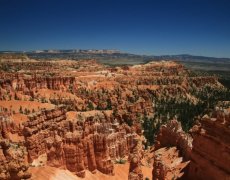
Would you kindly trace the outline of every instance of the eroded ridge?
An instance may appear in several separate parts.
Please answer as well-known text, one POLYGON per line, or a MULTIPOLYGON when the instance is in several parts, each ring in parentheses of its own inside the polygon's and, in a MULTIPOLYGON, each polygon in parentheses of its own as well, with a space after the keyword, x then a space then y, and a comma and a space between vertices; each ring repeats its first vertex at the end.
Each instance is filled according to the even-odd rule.
MULTIPOLYGON (((19 179, 34 178, 34 169, 49 167, 68 170, 78 177, 87 177, 89 172, 95 178, 100 173, 109 175, 108 177, 116 177, 117 166, 126 172, 121 174, 122 179, 150 179, 153 170, 153 178, 163 179, 172 177, 179 178, 188 172, 193 171, 194 176, 200 177, 200 173, 195 168, 201 166, 197 161, 197 156, 203 152, 202 145, 197 145, 196 136, 206 142, 213 137, 209 134, 219 137, 217 142, 226 144, 222 153, 226 161, 229 154, 228 147, 228 124, 226 119, 218 125, 212 125, 215 121, 211 118, 211 123, 203 118, 200 129, 204 129, 207 134, 203 135, 203 130, 197 132, 193 139, 194 148, 193 149, 191 136, 185 133, 182 128, 189 129, 193 124, 193 117, 199 115, 209 104, 204 104, 212 97, 222 100, 226 97, 227 89, 220 83, 216 77, 202 76, 195 76, 180 64, 172 61, 158 61, 140 65, 111 67, 101 64, 94 60, 75 61, 67 60, 39 61, 26 58, 22 61, 12 59, 12 61, 6 60, 0 62, 1 68, 5 70, 0 72, 0 110, 1 134, 0 179, 19 179), (157 132, 159 126, 167 122, 170 123, 161 127, 158 135, 154 142, 153 134, 157 132), (189 160, 192 169, 187 171, 189 160), (166 157, 170 157, 171 161, 169 163, 166 157), (154 145, 155 149, 150 147, 154 145), (183 168, 187 170, 182 172, 183 168)), ((214 163, 218 168, 222 168, 224 173, 229 171, 221 165, 214 163)), ((211 158, 201 155, 212 162, 216 158, 211 158)), ((216 117, 223 117, 217 113, 216 117)))

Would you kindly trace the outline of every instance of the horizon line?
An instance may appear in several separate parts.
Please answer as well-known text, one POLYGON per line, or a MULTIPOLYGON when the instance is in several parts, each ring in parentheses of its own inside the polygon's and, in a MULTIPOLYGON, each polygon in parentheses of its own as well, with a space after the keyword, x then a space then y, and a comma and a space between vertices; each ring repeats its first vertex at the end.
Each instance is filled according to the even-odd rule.
MULTIPOLYGON (((210 56, 194 54, 187 53, 175 54, 162 54, 158 55, 150 54, 145 54, 129 52, 118 49, 99 49, 93 48, 83 49, 79 48, 63 49, 58 49, 53 48, 55 49, 45 49, 27 50, 0 50, 0 53, 38 53, 36 54, 43 53, 59 53, 57 52, 41 52, 44 51, 68 51, 72 50, 72 51, 76 50, 81 51, 79 50, 88 51, 92 50, 97 51, 102 51, 100 50, 110 51, 118 51, 114 53, 129 54, 141 56, 184 56, 196 56, 209 58, 226 59, 230 59, 230 57, 222 57, 210 56), (40 52, 35 52, 37 51, 42 51, 40 52)), ((76 51, 75 53, 77 53, 76 51)))

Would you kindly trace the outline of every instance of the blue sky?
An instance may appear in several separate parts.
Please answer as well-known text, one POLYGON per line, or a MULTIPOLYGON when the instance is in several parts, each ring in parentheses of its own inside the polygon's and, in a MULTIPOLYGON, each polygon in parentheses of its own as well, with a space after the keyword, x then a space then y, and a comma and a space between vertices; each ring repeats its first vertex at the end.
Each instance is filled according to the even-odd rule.
POLYGON ((188 54, 221 57, 230 57, 230 1, 226 0, 161 0, 157 1, 151 0, 55 0, 0 0, 0 50, 27 50, 50 49, 117 49, 128 52, 139 54, 164 55, 169 54, 188 54))

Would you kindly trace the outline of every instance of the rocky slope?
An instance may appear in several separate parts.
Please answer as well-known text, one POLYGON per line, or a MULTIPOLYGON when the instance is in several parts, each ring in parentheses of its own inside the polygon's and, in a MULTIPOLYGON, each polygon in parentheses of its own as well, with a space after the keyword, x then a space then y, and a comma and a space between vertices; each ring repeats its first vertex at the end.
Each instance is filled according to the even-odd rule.
POLYGON ((230 179, 230 163, 229 165, 230 146, 229 141, 230 133, 230 109, 217 108, 216 110, 212 112, 210 117, 206 115, 190 130, 192 137, 181 130, 181 125, 175 120, 170 121, 165 125, 161 126, 159 133, 156 140, 154 155, 153 174, 153 179, 163 180, 166 179, 199 179, 203 180, 208 179, 216 180, 221 179, 230 179))
POLYGON ((210 101, 210 97, 215 97, 215 101, 225 98, 227 91, 218 81, 216 77, 202 77, 194 76, 180 64, 170 61, 151 62, 143 65, 111 67, 100 64, 93 60, 87 61, 37 61, 28 59, 25 61, 6 61, 0 62, 1 67, 6 67, 0 74, 1 147, 2 151, 0 158, 1 162, 1 179, 18 179, 29 178, 28 168, 37 168, 44 166, 65 169, 80 177, 87 177, 87 172, 94 173, 98 172, 116 177, 114 164, 131 163, 126 173, 128 179, 143 179, 147 176, 144 169, 151 169, 154 163, 154 178, 158 176, 158 169, 162 168, 161 164, 168 162, 165 157, 169 156, 172 160, 161 177, 181 177, 181 170, 187 166, 187 160, 191 160, 191 139, 180 127, 190 127, 193 123, 193 117, 201 113, 208 104, 204 104, 210 101), (147 150, 152 143, 154 131, 161 124, 176 116, 181 120, 187 115, 186 120, 179 123, 172 120, 168 126, 162 127, 156 140, 154 162, 152 163, 152 152, 147 150), (174 148, 164 149, 165 146, 171 146, 174 148))

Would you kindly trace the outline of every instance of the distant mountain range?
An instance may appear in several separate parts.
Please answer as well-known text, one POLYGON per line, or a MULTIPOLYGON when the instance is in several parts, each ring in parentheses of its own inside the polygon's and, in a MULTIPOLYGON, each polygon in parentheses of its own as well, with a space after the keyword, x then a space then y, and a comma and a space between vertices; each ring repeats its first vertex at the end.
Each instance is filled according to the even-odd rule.
POLYGON ((119 50, 111 49, 100 49, 102 50, 94 49, 77 49, 61 50, 56 50, 51 49, 49 50, 42 50, 26 51, 0 51, 0 53, 27 53, 25 54, 30 53, 88 53, 97 54, 104 53, 108 54, 119 53, 121 52, 119 50))
POLYGON ((97 50, 95 49, 89 49, 85 50, 81 49, 72 49, 68 50, 46 50, 24 51, 0 51, 0 54, 8 54, 6 53, 13 54, 20 54, 22 53, 27 55, 32 58, 37 59, 90 59, 92 58, 100 60, 109 60, 107 61, 115 60, 119 60, 117 61, 123 60, 127 61, 131 60, 132 61, 136 60, 139 62, 147 62, 153 60, 168 60, 187 61, 200 62, 206 61, 210 61, 214 62, 216 61, 221 62, 219 61, 224 62, 224 61, 229 62, 230 58, 217 58, 215 57, 197 56, 187 54, 173 55, 163 55, 159 56, 151 55, 140 55, 123 52, 119 51, 120 50, 108 49, 97 50))

